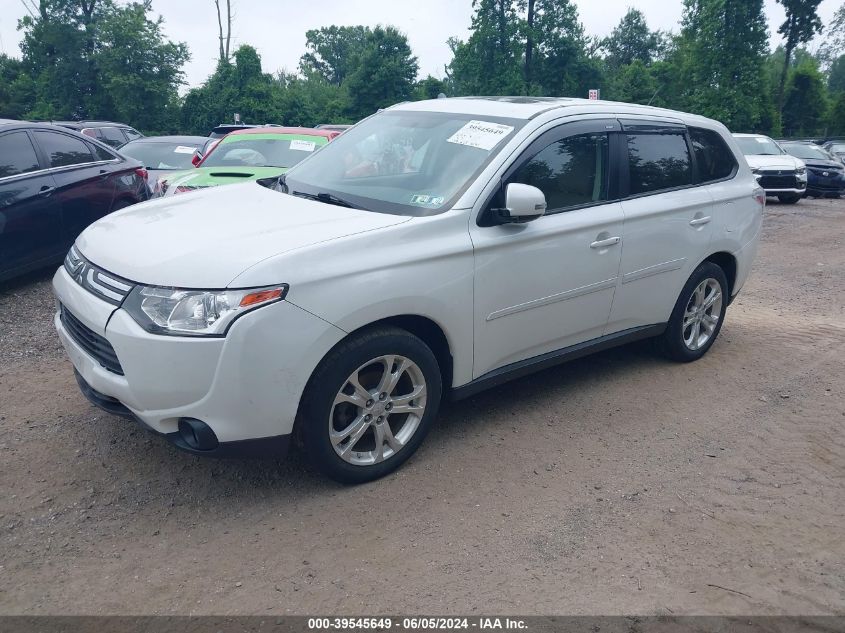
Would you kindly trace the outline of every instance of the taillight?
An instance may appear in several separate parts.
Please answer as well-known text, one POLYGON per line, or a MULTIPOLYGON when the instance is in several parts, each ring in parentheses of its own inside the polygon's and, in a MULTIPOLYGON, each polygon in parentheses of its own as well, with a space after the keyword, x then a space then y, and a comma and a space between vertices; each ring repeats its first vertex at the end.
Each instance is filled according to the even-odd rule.
POLYGON ((144 168, 135 168, 135 173, 137 176, 145 181, 147 181, 149 176, 148 171, 144 168))
POLYGON ((756 188, 754 191, 753 196, 756 201, 761 207, 765 207, 766 199, 766 194, 764 189, 760 188, 756 188))

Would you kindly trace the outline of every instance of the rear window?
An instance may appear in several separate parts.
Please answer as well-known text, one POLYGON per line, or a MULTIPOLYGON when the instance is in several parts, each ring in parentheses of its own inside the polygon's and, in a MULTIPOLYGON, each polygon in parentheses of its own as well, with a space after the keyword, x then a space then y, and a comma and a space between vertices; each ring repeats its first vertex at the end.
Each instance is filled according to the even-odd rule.
POLYGON ((193 167, 192 158, 198 149, 196 145, 191 144, 156 142, 136 141, 128 144, 121 148, 121 153, 141 161, 147 169, 158 170, 172 170, 189 169, 193 167))
POLYGON ((0 135, 0 178, 12 176, 38 170, 39 164, 36 153, 27 133, 21 131, 0 135))
POLYGON ((692 184, 692 173, 691 162, 686 140, 683 134, 664 133, 660 134, 631 134, 627 135, 630 176, 630 194, 635 195, 670 189, 692 184))
POLYGON ((103 140, 109 144, 115 146, 121 145, 125 143, 126 139, 119 129, 115 127, 104 127, 100 129, 103 140))
POLYGON ((718 133, 712 130, 690 127, 689 132, 691 141, 696 160, 699 177, 701 182, 712 182, 730 177, 737 167, 737 162, 732 152, 718 133))

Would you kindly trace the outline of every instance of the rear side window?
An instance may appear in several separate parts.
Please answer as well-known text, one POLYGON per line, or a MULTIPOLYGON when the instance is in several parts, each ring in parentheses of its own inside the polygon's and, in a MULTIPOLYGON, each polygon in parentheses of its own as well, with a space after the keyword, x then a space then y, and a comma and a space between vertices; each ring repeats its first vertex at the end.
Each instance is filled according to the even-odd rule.
POLYGON ((128 140, 131 141, 142 137, 142 135, 135 130, 131 128, 123 128, 123 131, 128 140))
POLYGON ((100 129, 103 140, 110 145, 117 146, 124 144, 126 139, 118 128, 114 127, 104 127, 100 129))
POLYGON ((693 182, 690 156, 684 134, 663 133, 659 134, 627 134, 630 174, 630 194, 635 195, 659 191, 689 185, 693 182))
POLYGON ((88 145, 80 139, 59 133, 44 131, 34 131, 38 143, 47 155, 51 167, 61 167, 92 162, 96 161, 88 145))
POLYGON ((31 172, 39 169, 39 164, 36 152, 26 132, 21 131, 10 133, 0 136, 0 178, 31 172))
POLYGON ((689 132, 699 176, 700 182, 708 182, 720 180, 730 177, 738 166, 733 153, 726 144, 721 135, 714 131, 691 127, 689 132))
POLYGON ((89 147, 93 150, 94 155, 98 161, 108 161, 113 160, 115 156, 105 149, 97 145, 89 144, 89 147))
POLYGON ((508 179, 508 183, 519 183, 531 185, 540 189, 545 195, 548 209, 547 213, 572 207, 607 200, 608 135, 604 134, 585 134, 568 137, 555 142, 543 149, 521 167, 508 179))

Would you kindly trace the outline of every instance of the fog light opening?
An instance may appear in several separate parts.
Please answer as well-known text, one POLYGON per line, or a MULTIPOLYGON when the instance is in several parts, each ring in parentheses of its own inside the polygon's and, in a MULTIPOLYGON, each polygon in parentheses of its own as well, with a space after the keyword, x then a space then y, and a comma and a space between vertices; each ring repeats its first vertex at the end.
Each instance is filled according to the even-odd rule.
POLYGON ((218 447, 219 442, 213 430, 205 423, 200 420, 189 418, 180 418, 178 424, 178 431, 183 441, 192 449, 205 451, 212 450, 218 447))

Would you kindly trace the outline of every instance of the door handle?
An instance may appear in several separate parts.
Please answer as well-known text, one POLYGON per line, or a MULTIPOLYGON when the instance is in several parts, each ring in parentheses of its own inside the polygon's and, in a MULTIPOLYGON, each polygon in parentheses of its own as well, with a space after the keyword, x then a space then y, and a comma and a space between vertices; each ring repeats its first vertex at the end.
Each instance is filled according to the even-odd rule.
POLYGON ((38 193, 39 196, 46 197, 50 196, 55 190, 55 187, 47 187, 45 186, 40 189, 38 193))
POLYGON ((590 244, 590 248, 595 249, 600 249, 609 246, 616 245, 621 241, 621 237, 617 236, 595 241, 590 244))
POLYGON ((699 217, 692 219, 689 223, 690 226, 698 226, 706 224, 711 221, 711 216, 702 216, 704 217, 699 217))

